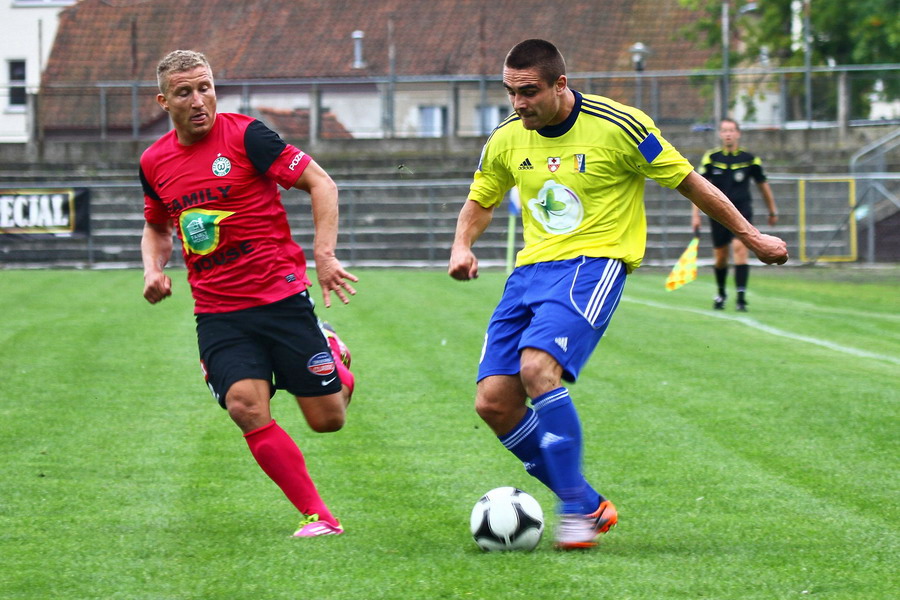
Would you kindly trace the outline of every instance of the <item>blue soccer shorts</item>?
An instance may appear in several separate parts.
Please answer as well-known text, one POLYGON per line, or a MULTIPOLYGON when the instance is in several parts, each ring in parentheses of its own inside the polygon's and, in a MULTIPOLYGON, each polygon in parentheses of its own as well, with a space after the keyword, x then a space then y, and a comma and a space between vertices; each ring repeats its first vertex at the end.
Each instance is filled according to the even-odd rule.
POLYGON ((626 268, 620 260, 601 258, 580 257, 573 259, 524 265, 515 269, 509 277, 502 297, 489 322, 480 361, 477 380, 494 375, 514 375, 520 373, 520 353, 525 348, 534 348, 549 353, 563 367, 563 380, 574 382, 603 335, 620 300, 626 277, 626 268))

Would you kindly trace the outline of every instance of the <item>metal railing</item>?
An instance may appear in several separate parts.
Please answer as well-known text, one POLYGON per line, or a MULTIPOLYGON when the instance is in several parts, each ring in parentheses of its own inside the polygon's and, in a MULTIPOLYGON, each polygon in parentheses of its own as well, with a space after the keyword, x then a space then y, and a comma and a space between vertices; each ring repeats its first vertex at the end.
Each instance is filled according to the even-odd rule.
MULTIPOLYGON (((425 130, 421 109, 436 108, 443 121, 438 136, 483 136, 509 104, 499 75, 448 75, 341 78, 308 78, 277 80, 217 80, 220 110, 251 112, 266 108, 301 108, 307 112, 296 117, 308 119, 309 139, 325 138, 329 134, 321 128, 323 115, 329 112, 354 137, 384 139, 435 135, 434 129, 425 130)), ((895 101, 879 96, 877 81, 895 82, 900 76, 900 63, 872 65, 730 69, 728 73, 730 96, 727 100, 731 113, 747 127, 800 128, 845 127, 874 120, 900 120, 900 112, 895 101)), ((137 138, 155 137, 168 123, 155 101, 156 84, 150 81, 107 81, 98 82, 46 84, 40 91, 30 90, 28 108, 29 135, 38 138, 77 135, 80 139, 137 138)), ((673 123, 711 125, 722 111, 721 82, 726 75, 720 70, 680 70, 625 72, 581 72, 569 74, 572 88, 599 94, 642 108, 660 124, 673 123)), ((9 89, 0 87, 0 105, 9 89)))
MULTIPOLYGON (((468 191, 469 179, 435 180, 358 181, 338 182, 341 199, 339 255, 350 266, 446 266, 458 214, 468 191)), ((832 259, 874 262, 875 252, 858 253, 855 243, 857 225, 874 249, 881 243, 867 215, 877 207, 878 195, 853 195, 853 187, 862 187, 863 181, 888 191, 900 189, 900 174, 888 173, 811 175, 770 173, 769 178, 781 215, 777 226, 768 228, 763 217, 755 220, 762 231, 785 238, 794 264, 832 259)), ((143 225, 141 190, 137 182, 88 183, 82 182, 58 182, 46 187, 86 187, 92 189, 90 237, 47 236, 41 239, 0 235, 0 267, 35 266, 140 267, 140 238, 143 225)), ((645 196, 648 226, 646 265, 672 265, 692 236, 690 222, 690 203, 676 192, 648 181, 645 196)), ((494 220, 475 246, 480 260, 485 266, 504 266, 507 262, 510 239, 517 250, 522 244, 521 220, 508 218, 505 205, 496 209, 494 220)), ((282 194, 296 240, 306 248, 312 248, 313 228, 307 195, 291 190, 282 194)), ((173 264, 180 264, 180 247, 177 243, 173 264)), ((765 214, 757 193, 758 214, 765 214)), ((33 183, 5 187, 35 187, 33 183)))

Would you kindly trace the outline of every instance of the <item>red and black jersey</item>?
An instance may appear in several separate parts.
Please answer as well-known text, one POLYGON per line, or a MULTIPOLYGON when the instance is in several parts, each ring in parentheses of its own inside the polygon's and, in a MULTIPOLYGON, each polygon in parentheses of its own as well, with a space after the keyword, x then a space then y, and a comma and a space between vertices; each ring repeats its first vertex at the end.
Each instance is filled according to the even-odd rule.
POLYGON ((197 314, 227 312, 272 303, 302 291, 311 285, 306 273, 306 260, 303 250, 292 238, 278 185, 290 189, 312 159, 297 148, 284 142, 277 134, 256 119, 235 113, 219 113, 211 130, 202 140, 187 146, 180 144, 174 131, 167 133, 145 151, 140 158, 140 177, 144 192, 146 222, 159 224, 173 219, 180 239, 197 314))

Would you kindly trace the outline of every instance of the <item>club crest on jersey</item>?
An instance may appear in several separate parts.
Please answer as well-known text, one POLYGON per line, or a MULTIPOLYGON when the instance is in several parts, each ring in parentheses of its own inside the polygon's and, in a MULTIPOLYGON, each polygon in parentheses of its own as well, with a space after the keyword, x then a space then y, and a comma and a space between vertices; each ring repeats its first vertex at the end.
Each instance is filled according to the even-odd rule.
POLYGON ((575 154, 574 156, 576 172, 582 173, 586 172, 586 154, 575 154))
POLYGON ((554 173, 558 170, 560 166, 561 158, 559 157, 548 157, 547 161, 547 165, 550 172, 554 173))
POLYGON ((210 254, 218 247, 220 235, 219 223, 226 218, 234 214, 233 212, 198 209, 189 209, 179 214, 179 226, 181 230, 183 244, 188 252, 200 255, 210 254))
POLYGON ((325 376, 335 372, 336 368, 333 356, 329 353, 325 352, 320 352, 309 359, 307 366, 308 371, 316 375, 325 376))
POLYGON ((226 157, 220 155, 212 162, 212 173, 217 176, 220 177, 227 175, 230 171, 232 167, 230 160, 226 157))

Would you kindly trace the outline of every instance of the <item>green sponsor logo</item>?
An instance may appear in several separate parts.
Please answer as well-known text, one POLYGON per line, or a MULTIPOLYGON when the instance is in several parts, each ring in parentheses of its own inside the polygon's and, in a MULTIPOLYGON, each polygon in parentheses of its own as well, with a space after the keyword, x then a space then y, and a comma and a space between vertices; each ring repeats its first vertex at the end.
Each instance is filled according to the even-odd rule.
POLYGON ((226 211, 218 211, 199 209, 183 211, 179 217, 179 225, 185 250, 190 253, 204 255, 211 253, 218 247, 220 238, 220 222, 235 213, 226 211))

